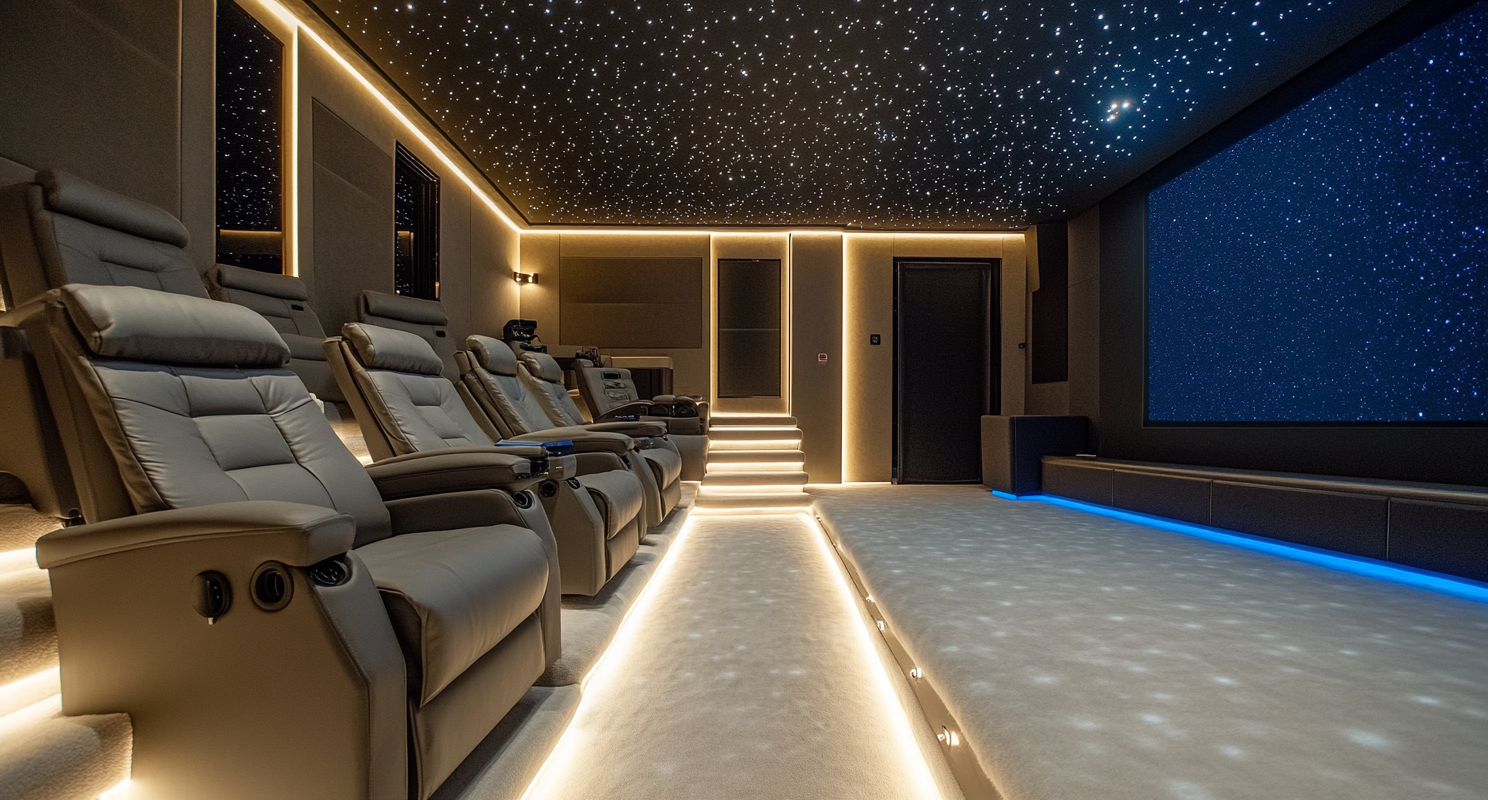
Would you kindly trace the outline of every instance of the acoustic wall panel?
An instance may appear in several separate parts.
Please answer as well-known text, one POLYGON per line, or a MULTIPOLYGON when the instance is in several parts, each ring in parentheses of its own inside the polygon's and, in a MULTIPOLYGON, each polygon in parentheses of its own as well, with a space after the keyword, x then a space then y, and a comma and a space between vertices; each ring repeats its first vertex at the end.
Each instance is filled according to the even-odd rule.
POLYGON ((1114 471, 1111 467, 1097 465, 1085 466, 1073 462, 1059 463, 1045 462, 1043 466, 1042 485, 1045 493, 1110 507, 1113 503, 1113 489, 1114 471))
POLYGON ((1412 567, 1458 575, 1480 581, 1488 581, 1488 506, 1392 499, 1389 508, 1389 526, 1388 555, 1390 561, 1412 567))
POLYGON ((313 301, 327 331, 338 334, 343 323, 356 319, 356 298, 362 289, 393 290, 393 243, 394 158, 322 104, 315 101, 312 114, 313 194, 313 301))
POLYGON ((1207 526, 1210 521, 1210 503, 1211 481, 1206 479, 1117 470, 1113 478, 1113 506, 1151 515, 1164 517, 1207 526))
POLYGON ((563 257, 560 261, 559 292, 559 339, 563 344, 609 348, 664 348, 691 349, 703 347, 703 329, 706 304, 704 292, 704 260, 697 257, 627 258, 595 257, 563 257))
POLYGON ((1213 481, 1211 523, 1214 527, 1273 538, 1298 544, 1379 559, 1386 559, 1387 503, 1386 497, 1213 481))

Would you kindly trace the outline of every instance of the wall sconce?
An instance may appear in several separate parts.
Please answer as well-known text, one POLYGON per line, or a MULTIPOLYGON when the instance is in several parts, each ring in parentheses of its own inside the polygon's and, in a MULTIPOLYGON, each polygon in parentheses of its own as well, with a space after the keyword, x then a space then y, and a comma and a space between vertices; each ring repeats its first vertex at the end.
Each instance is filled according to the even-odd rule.
POLYGON ((515 282, 520 285, 530 284, 534 285, 539 282, 539 275, 534 273, 525 273, 518 271, 513 271, 513 277, 515 282))

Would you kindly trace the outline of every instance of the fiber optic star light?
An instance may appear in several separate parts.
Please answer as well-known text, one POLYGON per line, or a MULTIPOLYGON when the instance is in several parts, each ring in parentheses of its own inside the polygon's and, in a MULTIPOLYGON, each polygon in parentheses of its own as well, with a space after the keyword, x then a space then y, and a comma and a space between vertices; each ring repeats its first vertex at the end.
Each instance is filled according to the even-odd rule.
POLYGON ((774 1, 714 4, 681 1, 611 4, 579 0, 448 0, 418 4, 321 0, 320 8, 460 145, 533 224, 840 225, 873 229, 991 229, 1016 227, 1081 211, 1399 6, 1402 0, 1190 1, 1092 3, 1087 0, 1009 4, 883 0, 774 1))

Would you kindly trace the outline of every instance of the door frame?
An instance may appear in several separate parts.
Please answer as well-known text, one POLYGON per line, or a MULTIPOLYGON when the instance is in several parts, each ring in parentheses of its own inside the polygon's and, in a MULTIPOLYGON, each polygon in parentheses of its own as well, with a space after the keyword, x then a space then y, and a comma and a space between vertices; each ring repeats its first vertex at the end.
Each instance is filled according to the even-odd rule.
POLYGON ((957 266, 983 265, 987 267, 988 294, 984 317, 987 333, 985 348, 987 356, 987 383, 984 389, 985 413, 993 415, 1001 413, 1002 365, 1002 257, 956 257, 894 256, 893 263, 892 322, 893 326, 891 430, 891 482, 897 485, 901 482, 900 467, 901 446, 900 433, 900 354, 905 345, 905 337, 901 335, 899 299, 902 269, 907 266, 939 264, 957 266))

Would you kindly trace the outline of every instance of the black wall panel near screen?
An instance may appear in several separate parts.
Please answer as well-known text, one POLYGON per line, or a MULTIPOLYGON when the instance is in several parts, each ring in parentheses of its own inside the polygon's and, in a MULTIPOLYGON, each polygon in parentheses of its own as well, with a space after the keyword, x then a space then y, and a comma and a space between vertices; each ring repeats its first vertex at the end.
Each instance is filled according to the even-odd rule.
POLYGON ((895 338, 894 434, 895 480, 901 483, 975 483, 981 481, 980 417, 998 413, 998 336, 997 263, 989 261, 939 261, 895 259, 895 338))
POLYGON ((559 301, 559 340, 562 344, 611 348, 662 348, 691 349, 703 347, 704 303, 704 260, 697 257, 626 258, 590 257, 563 257, 560 262, 559 301))
POLYGON ((781 397, 781 262, 777 259, 720 259, 718 263, 717 296, 718 354, 717 374, 719 395, 723 397, 781 397))
POLYGON ((1040 287, 1031 294, 1031 382, 1037 384, 1068 381, 1069 322, 1068 273, 1068 244, 1066 223, 1042 223, 1031 228, 1034 234, 1030 239, 1031 252, 1037 271, 1040 287))

